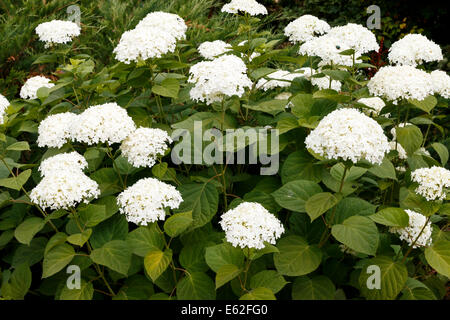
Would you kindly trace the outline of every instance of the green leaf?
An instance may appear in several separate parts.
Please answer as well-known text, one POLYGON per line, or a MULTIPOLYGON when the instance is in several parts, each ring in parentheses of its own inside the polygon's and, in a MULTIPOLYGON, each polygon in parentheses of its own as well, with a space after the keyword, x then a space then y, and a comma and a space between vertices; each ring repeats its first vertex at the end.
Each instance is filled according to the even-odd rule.
POLYGON ((254 289, 240 297, 239 301, 240 300, 276 300, 276 298, 271 290, 267 288, 261 287, 254 289))
POLYGON ((334 80, 343 81, 350 77, 350 73, 348 71, 338 70, 322 70, 322 73, 328 76, 332 79, 334 80))
POLYGON ((287 100, 271 100, 267 101, 261 102, 259 104, 253 105, 243 104, 244 107, 252 110, 259 111, 271 114, 276 114, 285 110, 285 107, 287 103, 287 100))
POLYGON ((417 126, 413 125, 406 125, 408 126, 396 128, 397 141, 400 143, 407 153, 408 155, 412 155, 417 149, 421 147, 423 139, 423 136, 421 131, 417 126))
POLYGON ((322 190, 318 184, 314 182, 306 180, 296 180, 287 183, 279 189, 272 193, 272 195, 277 203, 282 207, 296 212, 306 212, 305 204, 310 197, 321 192, 322 190))
POLYGON ((400 299, 401 300, 436 300, 436 297, 430 289, 424 284, 417 280, 412 278, 408 278, 402 291, 402 295, 400 299))
POLYGON ((32 275, 31 271, 29 267, 26 263, 23 263, 14 270, 11 275, 9 281, 2 286, 2 297, 15 300, 23 300, 31 285, 32 281, 32 275))
POLYGON ((295 300, 334 300, 334 297, 336 289, 332 281, 328 277, 324 276, 317 276, 310 278, 306 276, 302 276, 295 279, 292 289, 292 298, 295 300))
POLYGON ((178 300, 213 300, 216 298, 216 294, 214 282, 204 273, 198 272, 186 274, 186 275, 177 285, 177 296, 178 300))
POLYGON ((106 220, 94 227, 93 232, 90 238, 90 243, 94 249, 100 248, 101 247, 108 242, 112 240, 125 240, 128 234, 128 223, 124 215, 120 214, 117 214, 106 220))
POLYGON ((409 217, 405 210, 400 208, 390 207, 381 210, 374 214, 368 217, 377 223, 388 226, 404 228, 404 227, 408 226, 409 222, 409 217))
POLYGON ((432 146, 438 154, 440 158, 442 166, 446 166, 444 165, 448 162, 449 156, 449 152, 447 148, 447 147, 440 143, 436 143, 438 142, 432 144, 432 146))
POLYGON ((232 264, 226 264, 228 265, 224 265, 217 271, 215 280, 216 284, 216 290, 239 275, 242 271, 242 269, 232 264))
POLYGON ((43 228, 45 224, 44 220, 38 217, 31 217, 22 222, 16 229, 14 233, 14 235, 19 242, 24 244, 29 245, 34 236, 43 228))
POLYGON ((129 246, 133 253, 141 257, 145 257, 149 251, 160 249, 160 250, 164 248, 164 237, 157 229, 156 223, 149 226, 143 226, 139 227, 128 234, 126 240, 129 246))
POLYGON ((450 278, 450 241, 440 240, 425 249, 425 257, 430 266, 434 269, 439 273, 444 275, 448 278, 450 278))
POLYGON ((367 260, 362 269, 359 279, 359 283, 363 296, 370 300, 391 300, 395 299, 402 289, 403 289, 408 277, 408 272, 406 266, 402 263, 398 261, 397 262, 393 261, 391 257, 383 256, 380 256, 367 260), (372 265, 379 267, 381 272, 380 277, 380 289, 375 288, 369 289, 368 285, 372 284, 372 278, 376 277, 376 273, 374 273, 367 268, 372 265))
POLYGON ((152 250, 148 252, 144 259, 144 263, 145 269, 147 273, 154 282, 167 268, 172 260, 172 250, 166 249, 164 252, 158 249, 156 250, 152 250))
POLYGON ((274 253, 274 263, 276 268, 280 274, 290 276, 301 276, 312 272, 317 269, 321 262, 322 258, 322 251, 315 245, 309 245, 304 238, 297 236, 288 236, 279 240, 278 247, 280 253, 274 253))
POLYGON ((430 216, 439 211, 441 204, 435 201, 427 201, 423 196, 419 195, 412 191, 408 190, 408 193, 401 203, 402 207, 408 208, 418 212, 426 216, 430 216))
POLYGON ((349 197, 341 200, 337 205, 335 215, 333 221, 334 224, 339 224, 351 216, 359 215, 360 216, 368 216, 376 212, 376 206, 360 198, 353 197, 349 197))
POLYGON ((67 244, 63 243, 56 246, 51 249, 44 255, 43 266, 43 271, 42 278, 47 278, 53 275, 61 270, 72 261, 73 257, 75 256, 75 252, 72 246, 67 244))
POLYGON ((164 229, 167 234, 171 237, 175 237, 182 233, 184 231, 191 225, 193 221, 192 217, 192 213, 190 210, 189 212, 179 213, 173 215, 166 220, 164 224, 164 229))
POLYGON ((77 245, 81 247, 88 241, 92 233, 92 229, 86 229, 81 233, 79 233, 71 235, 68 238, 67 236, 67 241, 70 243, 77 245))
POLYGON ((87 227, 94 227, 107 218, 106 215, 106 206, 104 205, 89 204, 86 208, 82 209, 80 209, 78 213, 83 224, 87 227))
POLYGON ((284 278, 284 277, 274 270, 263 270, 252 276, 250 283, 250 287, 253 289, 260 287, 268 288, 275 294, 279 292, 288 282, 284 278))
POLYGON ((342 224, 337 224, 332 227, 332 235, 340 242, 356 251, 370 255, 375 255, 376 251, 378 247, 379 239, 378 229, 373 221, 366 217, 360 216, 352 216, 344 220, 342 224))
POLYGON ((6 148, 6 150, 11 151, 30 151, 30 148, 28 142, 24 141, 21 141, 14 143, 10 145, 6 148))
POLYGON ((201 242, 202 243, 189 244, 184 246, 181 250, 179 257, 179 261, 183 268, 184 268, 190 272, 206 272, 209 268, 205 260, 205 255, 207 243, 201 242))
POLYGON ((126 275, 131 264, 131 258, 132 254, 126 242, 122 240, 113 240, 106 243, 100 248, 96 249, 91 252, 90 257, 94 262, 98 264, 103 265, 121 274, 126 275))
POLYGON ((437 103, 437 99, 432 95, 428 96, 422 100, 412 99, 408 99, 408 102, 415 106, 416 107, 428 113, 435 107, 437 103))
POLYGON ((380 165, 373 165, 369 170, 369 172, 380 178, 385 179, 385 178, 390 179, 397 180, 395 168, 390 160, 385 157, 380 165))
POLYGON ((168 79, 163 80, 160 85, 154 85, 152 88, 152 92, 156 94, 161 96, 173 98, 177 98, 180 87, 179 80, 171 78, 166 78, 168 79))
POLYGON ((244 263, 244 255, 241 249, 234 247, 228 243, 223 243, 218 245, 212 246, 206 248, 205 257, 206 262, 213 271, 217 273, 222 266, 227 265, 234 265, 238 267, 238 268, 242 268, 244 263))
MULTIPOLYGON (((367 170, 368 169, 355 166, 352 166, 348 171, 347 169, 346 174, 344 180, 348 182, 356 180, 367 172, 367 170)), ((339 181, 341 181, 344 173, 345 168, 344 164, 343 164, 339 162, 331 168, 330 173, 333 178, 339 181)))
POLYGON ((315 182, 319 182, 322 177, 322 170, 321 166, 314 165, 314 158, 311 157, 308 152, 304 151, 297 151, 290 154, 285 161, 282 167, 281 173, 281 177, 284 184, 291 181, 298 180, 307 180, 315 182))
POLYGON ((92 282, 87 282, 81 278, 80 289, 70 289, 66 286, 64 286, 60 294, 59 300, 92 300, 93 297, 94 289, 92 282))
POLYGON ((307 213, 311 218, 311 222, 333 207, 338 203, 338 199, 332 194, 328 192, 318 193, 312 196, 307 200, 305 204, 305 208, 307 213))
POLYGON ((16 190, 20 190, 22 187, 27 181, 31 175, 32 171, 33 170, 29 169, 22 172, 17 176, 10 178, 8 178, 0 179, 0 186, 16 190))
POLYGON ((44 253, 46 255, 48 252, 50 250, 56 246, 65 242, 67 238, 67 234, 66 234, 63 232, 59 232, 55 234, 49 239, 49 240, 46 245, 44 253))

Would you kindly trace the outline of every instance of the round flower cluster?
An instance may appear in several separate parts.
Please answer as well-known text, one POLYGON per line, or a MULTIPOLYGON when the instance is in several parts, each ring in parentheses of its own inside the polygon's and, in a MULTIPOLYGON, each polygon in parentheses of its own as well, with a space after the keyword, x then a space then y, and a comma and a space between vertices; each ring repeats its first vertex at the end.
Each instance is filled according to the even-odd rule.
POLYGON ((390 151, 390 146, 381 126, 374 120, 355 109, 339 109, 332 112, 323 118, 315 129, 306 137, 305 142, 306 146, 314 152, 328 159, 337 159, 350 160, 354 163, 364 159, 373 164, 380 164, 382 161, 386 152, 390 151))
POLYGON ((236 95, 241 98, 245 90, 244 89, 252 86, 252 82, 248 77, 246 73, 247 68, 244 62, 239 58, 233 55, 223 55, 211 61, 205 61, 197 63, 190 68, 190 76, 188 80, 189 83, 194 83, 195 85, 190 91, 190 98, 197 101, 203 101, 209 104, 222 100, 223 96, 231 96, 236 95))
POLYGON ((422 70, 417 69, 411 66, 384 66, 370 79, 367 86, 371 95, 384 97, 388 100, 393 101, 394 104, 397 104, 399 99, 412 99, 423 100, 428 96, 434 94, 435 89, 432 80, 431 75, 422 70))
POLYGON ((226 240, 235 247, 240 246, 242 249, 246 247, 251 248, 261 249, 265 247, 264 241, 275 245, 277 239, 285 232, 284 228, 280 221, 260 204, 255 202, 243 202, 235 208, 228 211, 221 216, 221 221, 219 222, 226 235, 226 240))
POLYGON ((368 115, 378 115, 385 105, 384 101, 381 98, 377 97, 373 97, 369 98, 362 98, 357 101, 358 102, 365 105, 372 109, 364 109, 364 112, 368 115))
POLYGON ((47 118, 40 122, 38 129, 38 136, 37 143, 39 147, 44 147, 44 146, 56 148, 60 148, 68 141, 72 138, 72 125, 77 121, 77 115, 70 112, 66 112, 48 116, 47 118))
POLYGON ((167 143, 171 143, 173 142, 166 131, 156 128, 143 128, 138 128, 138 129, 128 136, 122 143, 120 147, 122 153, 134 167, 152 167, 155 163, 158 155, 163 155, 168 148, 167 143))
POLYGON ((177 209, 183 200, 179 191, 173 186, 165 183, 153 178, 145 178, 138 181, 133 185, 124 190, 117 198, 117 203, 121 213, 126 216, 127 221, 132 222, 138 225, 145 225, 156 221, 165 219, 165 208, 177 209))
POLYGON ((373 50, 378 50, 379 48, 375 35, 370 30, 365 27, 361 25, 352 23, 348 23, 347 25, 334 27, 329 30, 328 35, 333 38, 334 38, 340 43, 349 48, 354 50, 357 56, 373 50))
POLYGON ((99 186, 96 182, 85 175, 82 170, 87 166, 86 160, 76 152, 61 154, 45 159, 39 168, 43 178, 35 188, 31 191, 30 196, 31 201, 44 209, 49 208, 53 210, 70 208, 81 202, 88 203, 90 199, 98 197, 100 194, 99 186))
POLYGON ((179 15, 160 11, 155 11, 157 12, 152 12, 146 15, 146 17, 141 20, 136 27, 136 29, 140 28, 147 29, 155 29, 160 30, 171 35, 177 40, 181 40, 186 38, 186 34, 187 26, 184 21, 179 15))
POLYGON ((429 221, 426 225, 426 217, 421 214, 411 210, 406 209, 405 211, 409 217, 409 225, 404 228, 391 227, 389 230, 393 233, 397 233, 400 235, 400 239, 406 241, 409 245, 413 245, 413 248, 421 247, 425 247, 431 245, 432 241, 431 235, 432 233, 431 224, 429 221), (420 234, 421 230, 423 232, 420 234))
MULTIPOLYGON (((321 58, 323 64, 328 65, 332 64, 336 65, 353 66, 353 61, 352 56, 346 55, 341 55, 340 52, 351 48, 347 46, 339 39, 329 34, 325 34, 325 35, 315 38, 302 44, 299 49, 299 53, 303 55, 313 56, 317 56, 321 58)), ((356 54, 355 57, 359 57, 356 54)))
POLYGON ((109 143, 107 144, 119 143, 129 136, 136 128, 132 118, 128 116, 126 110, 115 103, 106 103, 106 104, 91 106, 79 115, 77 116, 76 120, 73 124, 72 133, 74 140, 91 145, 99 143, 109 143))
POLYGON ((297 77, 302 77, 305 75, 301 73, 292 73, 288 71, 282 70, 278 70, 272 73, 271 73, 266 76, 269 80, 264 79, 260 79, 256 84, 256 88, 261 89, 265 91, 279 87, 283 88, 284 87, 289 87, 293 79, 297 77))
POLYGON ((442 51, 439 45, 428 39, 424 36, 419 34, 409 34, 392 44, 389 50, 388 58, 390 62, 400 65, 405 65, 416 66, 417 64, 421 64, 424 62, 438 61, 443 59, 442 51))
POLYGON ((221 40, 216 40, 211 42, 209 41, 203 42, 198 48, 200 55, 206 59, 211 60, 220 55, 226 52, 231 50, 231 48, 229 44, 221 40))
POLYGON ((39 24, 36 28, 35 31, 39 38, 39 40, 45 42, 45 49, 55 44, 61 44, 69 42, 75 37, 80 35, 81 28, 75 23, 70 21, 53 20, 52 21, 39 24))
POLYGON ((317 35, 321 35, 326 33, 331 29, 328 23, 314 16, 310 15, 304 15, 289 23, 284 30, 284 34, 288 37, 291 42, 295 43, 299 42, 303 42, 311 40, 317 35))
POLYGON ((37 92, 39 88, 45 87, 50 88, 56 85, 52 84, 54 83, 50 83, 51 80, 45 77, 40 76, 36 76, 31 78, 30 78, 25 82, 20 91, 20 97, 23 99, 27 99, 31 100, 33 99, 37 99, 37 92))
POLYGON ((425 197, 428 201, 435 200, 445 200, 447 191, 445 189, 450 187, 450 171, 446 169, 441 167, 434 166, 430 168, 422 168, 414 170, 411 174, 412 181, 417 182, 419 185, 415 190, 416 193, 425 197))
POLYGON ((251 15, 252 16, 261 14, 263 15, 267 15, 268 13, 266 8, 261 4, 254 0, 233 0, 229 3, 224 5, 221 10, 222 12, 233 13, 235 14, 239 12, 245 12, 251 15))
POLYGON ((4 123, 4 117, 6 113, 6 109, 8 108, 10 104, 8 100, 4 96, 0 94, 0 125, 4 123))
POLYGON ((439 94, 443 97, 449 100, 450 96, 450 76, 448 76, 446 72, 440 70, 436 70, 430 73, 432 79, 433 85, 435 92, 439 94))

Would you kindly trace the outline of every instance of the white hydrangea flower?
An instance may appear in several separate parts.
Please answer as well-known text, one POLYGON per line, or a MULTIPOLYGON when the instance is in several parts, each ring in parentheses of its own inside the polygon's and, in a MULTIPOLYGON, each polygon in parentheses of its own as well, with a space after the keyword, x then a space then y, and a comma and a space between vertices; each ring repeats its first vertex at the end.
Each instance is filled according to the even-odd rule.
POLYGON ((209 104, 222 100, 223 96, 231 96, 236 95, 240 98, 244 93, 246 88, 252 87, 252 82, 248 77, 246 73, 247 68, 244 62, 239 58, 233 55, 223 55, 211 61, 205 61, 197 63, 190 68, 190 76, 188 80, 189 83, 194 83, 195 85, 190 91, 190 98, 197 101, 203 101, 209 104))
POLYGON ((174 52, 176 45, 176 38, 171 34, 159 28, 144 28, 142 27, 124 32, 121 37, 119 43, 113 51, 117 60, 127 64, 141 60, 144 61, 151 58, 159 58, 163 55, 169 52, 174 52))
POLYGON ((79 115, 77 117, 73 125, 73 139, 79 142, 86 143, 90 145, 101 143, 105 143, 112 144, 121 142, 137 129, 131 117, 129 117, 126 110, 115 103, 106 103, 106 104, 91 106, 79 115))
POLYGON ((419 155, 431 157, 431 154, 423 147, 421 147, 415 151, 416 152, 414 153, 419 155))
POLYGON ((450 76, 445 72, 440 70, 436 70, 430 73, 432 79, 433 85, 435 92, 439 94, 443 97, 449 100, 450 96, 450 76))
POLYGON ((214 41, 206 41, 199 45, 198 50, 200 54, 200 55, 206 59, 211 60, 220 55, 231 50, 231 46, 227 43, 221 40, 216 40, 214 41))
POLYGON ((172 143, 172 140, 166 131, 156 128, 147 128, 141 127, 127 137, 122 143, 120 148, 122 153, 134 167, 152 167, 155 163, 158 155, 163 155, 168 148, 168 143, 172 143))
POLYGON ((442 51, 439 45, 428 39, 424 36, 419 34, 409 34, 392 44, 389 50, 388 58, 390 62, 400 65, 406 65, 415 66, 424 62, 438 61, 443 59, 442 51))
POLYGON ((173 186, 165 183, 153 178, 145 178, 138 181, 133 185, 124 190, 117 198, 117 203, 121 213, 126 216, 127 221, 132 222, 138 225, 145 225, 156 221, 165 219, 165 208, 169 208, 174 209, 178 208, 183 199, 179 191, 173 186))
POLYGON ((330 26, 326 21, 318 19, 317 17, 310 15, 303 15, 291 22, 286 26, 284 30, 284 34, 288 37, 291 42, 295 43, 299 42, 303 42, 311 40, 318 35, 322 35, 326 33, 330 30, 330 26))
POLYGON ((384 101, 381 98, 377 97, 372 97, 368 98, 360 98, 357 102, 361 103, 367 106, 372 109, 365 109, 362 111, 368 115, 378 115, 385 105, 384 101))
POLYGON ((39 38, 39 40, 45 42, 45 49, 55 44, 61 44, 71 42, 73 38, 80 35, 81 28, 75 23, 70 21, 56 20, 52 20, 52 21, 39 24, 36 28, 35 31, 39 38))
POLYGON ((319 89, 331 89, 336 91, 340 91, 342 85, 340 81, 335 80, 331 80, 329 76, 326 76, 318 78, 314 77, 311 77, 310 80, 312 84, 318 86, 319 89), (331 88, 330 85, 330 79, 331 81, 331 88))
POLYGON ((364 159, 373 164, 381 164, 386 152, 389 152, 390 148, 387 138, 384 134, 382 127, 374 120, 355 109, 339 109, 332 112, 323 118, 315 129, 306 137, 305 141, 306 147, 310 149, 314 152, 328 159, 345 160, 350 160, 354 163, 364 159))
POLYGON ((51 88, 55 86, 53 83, 50 83, 51 80, 45 77, 39 76, 35 76, 33 77, 28 79, 24 84, 21 89, 20 93, 20 97, 23 99, 29 99, 27 100, 37 99, 37 90, 43 87, 51 88))
POLYGON ((88 167, 88 163, 84 157, 75 151, 68 153, 62 153, 48 158, 42 161, 38 169, 43 177, 59 172, 68 171, 76 173, 82 173, 83 170, 88 167))
POLYGON ((263 78, 258 81, 255 88, 262 89, 265 91, 273 89, 279 87, 283 88, 284 87, 289 87, 293 79, 297 77, 303 77, 304 75, 303 73, 299 73, 291 72, 283 70, 278 70, 274 72, 267 75, 268 80, 263 78))
POLYGON ((232 13, 245 12, 251 15, 251 16, 260 15, 267 15, 268 13, 266 7, 254 0, 233 0, 229 3, 224 5, 221 10, 223 12, 232 13))
POLYGON ((31 201, 44 209, 49 208, 52 210, 63 209, 68 209, 75 206, 81 202, 88 203, 91 199, 96 198, 101 194, 97 182, 91 179, 82 172, 74 170, 55 170, 46 174, 36 187, 31 191, 30 196, 31 201))
POLYGON ((411 246, 417 238, 413 248, 424 247, 430 246, 432 243, 431 233, 432 234, 431 224, 429 221, 426 225, 426 217, 421 214, 411 210, 406 209, 405 211, 409 217, 409 225, 404 228, 391 227, 389 230, 393 233, 397 233, 400 235, 400 239, 407 242, 411 246), (419 238, 418 237, 421 231, 423 227, 424 229, 422 233, 419 238))
POLYGON ((163 31, 170 34, 177 40, 181 40, 186 38, 186 34, 187 26, 185 22, 179 15, 171 13, 159 11, 155 11, 148 14, 140 21, 136 27, 136 29, 140 28, 149 29, 155 28, 163 31))
POLYGON ((428 201, 435 200, 445 200, 447 191, 445 189, 450 187, 450 171, 446 169, 441 167, 434 166, 430 168, 422 168, 414 170, 411 174, 412 181, 417 182, 419 185, 415 190, 416 193, 425 197, 428 201))
POLYGON ((390 148, 391 150, 395 150, 399 153, 398 154, 399 159, 406 160, 408 157, 406 152, 402 146, 401 145, 401 144, 395 141, 391 141, 389 142, 390 148))
POLYGON ((411 66, 385 66, 380 68, 378 72, 370 79, 367 86, 371 95, 383 97, 397 105, 399 99, 411 99, 424 100, 428 95, 433 95, 435 90, 432 79, 430 74, 411 66))
POLYGON ((379 50, 379 46, 376 40, 375 34, 365 27, 361 25, 352 23, 348 23, 347 25, 334 27, 329 30, 328 35, 344 45, 349 48, 355 50, 356 56, 375 50, 379 50))
POLYGON ((0 125, 4 123, 4 117, 6 114, 6 109, 9 107, 10 103, 7 99, 7 98, 0 94, 0 125))
POLYGON ((225 233, 227 241, 235 247, 240 246, 242 249, 246 247, 251 248, 261 249, 265 247, 264 242, 275 244, 277 240, 285 230, 280 221, 260 204, 255 202, 243 202, 233 209, 227 211, 226 213, 222 214, 220 224, 225 233))
MULTIPOLYGON (((396 140, 396 127, 392 127, 394 128, 391 128, 390 132, 393 137, 393 140, 396 140)), ((401 123, 397 125, 399 126, 397 127, 402 128, 406 126, 412 125, 411 123, 407 122, 405 123, 401 123)))
POLYGON ((72 129, 72 125, 76 122, 77 116, 76 114, 70 112, 66 112, 48 116, 47 118, 40 122, 38 129, 38 136, 37 143, 39 147, 46 147, 61 148, 65 143, 71 139, 73 130, 72 129))

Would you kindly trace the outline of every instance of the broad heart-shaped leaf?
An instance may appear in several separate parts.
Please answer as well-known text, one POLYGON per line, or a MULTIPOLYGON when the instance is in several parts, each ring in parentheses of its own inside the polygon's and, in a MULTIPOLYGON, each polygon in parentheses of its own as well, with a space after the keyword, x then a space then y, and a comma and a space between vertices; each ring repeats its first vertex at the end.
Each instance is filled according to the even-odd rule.
POLYGON ((211 183, 204 183, 200 184, 195 183, 191 184, 185 184, 179 187, 179 190, 183 198, 183 200, 177 212, 185 212, 192 211, 192 216, 193 220, 192 227, 195 228, 203 226, 210 221, 217 212, 218 206, 219 196, 215 186, 211 183))
POLYGON ((405 150, 409 156, 411 155, 422 145, 423 137, 421 130, 417 126, 413 125, 407 125, 403 127, 396 128, 397 140, 405 150))
POLYGON ((184 231, 191 225, 193 221, 192 217, 192 213, 193 212, 189 211, 187 212, 174 214, 167 219, 164 224, 164 229, 167 234, 171 237, 175 237, 180 234, 184 231))
POLYGON ((214 300, 216 297, 215 285, 211 278, 203 272, 194 272, 192 273, 186 273, 184 278, 178 282, 176 290, 178 300, 214 300))
POLYGON ((2 295, 4 298, 18 300, 23 300, 31 285, 32 281, 32 275, 31 271, 29 267, 25 262, 16 268, 12 273, 9 281, 2 286, 2 295))
POLYGON ((251 105, 245 104, 243 105, 244 107, 252 110, 259 111, 271 114, 276 114, 285 110, 285 107, 288 102, 287 100, 271 100, 267 101, 264 101, 259 103, 255 105, 251 105))
POLYGON ((318 184, 314 182, 306 180, 297 180, 286 183, 279 189, 272 193, 272 195, 277 203, 282 207, 296 212, 306 212, 305 205, 307 200, 312 196, 316 194, 321 192, 322 190, 318 184))
POLYGON ((117 214, 112 217, 104 221, 93 228, 93 232, 90 239, 90 243, 94 249, 102 247, 103 245, 112 240, 125 240, 128 234, 128 223, 124 215, 120 214, 117 214))
POLYGON ((19 242, 24 244, 29 245, 34 236, 43 228, 45 224, 44 220, 38 217, 31 217, 22 222, 16 229, 14 233, 14 235, 19 242))
POLYGON ((444 167, 445 165, 448 161, 449 157, 449 152, 446 146, 440 143, 436 143, 438 142, 432 144, 432 146, 438 154, 440 158, 441 162, 441 163, 444 167))
POLYGON ((10 178, 8 178, 0 179, 0 186, 6 187, 7 188, 16 190, 20 190, 22 187, 27 181, 31 175, 32 171, 33 170, 29 169, 22 172, 17 176, 10 178))
POLYGON ((434 269, 439 273, 444 275, 450 279, 450 241, 444 240, 439 240, 433 244, 429 247, 425 249, 425 257, 430 266, 434 269))
POLYGON ((239 275, 242 271, 242 269, 232 264, 226 264, 228 265, 224 265, 217 271, 215 279, 216 285, 216 289, 217 289, 233 279, 239 275))
POLYGON ((310 278, 306 276, 302 276, 295 279, 292 289, 292 298, 295 300, 334 300, 334 297, 336 289, 332 281, 328 277, 324 276, 317 276, 310 278))
POLYGON ((424 284, 417 280, 412 278, 408 278, 402 291, 402 295, 399 300, 436 300, 436 297, 430 289, 424 284))
POLYGON ((100 248, 96 249, 91 252, 90 257, 94 262, 98 264, 103 265, 121 274, 126 275, 131 264, 131 258, 132 254, 129 247, 125 241, 121 240, 113 240, 105 244, 100 248))
POLYGON ((405 210, 400 208, 390 207, 381 210, 374 214, 368 217, 377 223, 388 226, 405 228, 404 227, 408 226, 409 222, 409 217, 405 210))
POLYGON ((133 253, 144 258, 148 252, 152 250, 158 249, 162 250, 164 247, 164 235, 160 233, 157 229, 156 223, 149 226, 142 226, 130 232, 127 236, 126 241, 133 253))
POLYGON ((276 298, 274 294, 270 289, 262 287, 258 287, 245 294, 241 296, 239 300, 276 300, 276 298))
POLYGON ((93 227, 97 225, 106 219, 106 207, 105 205, 101 205, 89 204, 87 207, 79 211, 79 214, 81 222, 87 227, 93 227))
POLYGON ((67 241, 70 243, 80 246, 80 247, 84 245, 89 239, 92 233, 92 229, 86 229, 81 233, 73 234, 68 237, 67 236, 67 241))
POLYGON ((290 154, 285 161, 282 167, 281 172, 281 176, 283 184, 296 180, 307 180, 315 182, 321 181, 322 175, 322 166, 314 165, 315 159, 309 155, 308 151, 297 151, 290 154))
POLYGON ((269 289, 275 294, 281 290, 288 282, 284 278, 284 277, 274 270, 263 270, 252 276, 250 283, 250 287, 253 289, 260 287, 264 287, 269 289))
POLYGON ((428 96, 422 100, 412 99, 408 99, 408 102, 415 106, 416 107, 428 113, 435 107, 437 103, 437 99, 432 95, 428 96))
POLYGON ((87 282, 83 279, 81 279, 80 287, 79 289, 73 288, 75 289, 69 289, 66 284, 61 291, 59 299, 62 300, 92 300, 94 291, 94 288, 92 282, 87 282))
POLYGON ((297 236, 288 236, 279 240, 278 245, 279 253, 274 253, 274 263, 276 268, 280 274, 290 276, 298 276, 305 275, 312 272, 317 269, 321 262, 322 258, 322 251, 315 245, 309 245, 304 238, 297 236))
POLYGON ((158 95, 166 97, 177 98, 180 87, 179 80, 171 78, 166 78, 168 79, 163 80, 160 85, 154 85, 152 88, 152 92, 158 95))
MULTIPOLYGON (((344 181, 353 181, 357 179, 363 175, 368 169, 355 166, 352 166, 348 171, 347 169, 345 176, 344 181)), ((330 173, 333 178, 339 181, 341 181, 345 170, 345 166, 343 163, 339 162, 330 169, 330 173)))
POLYGON ((394 300, 403 288, 404 288, 408 275, 407 267, 402 263, 398 261, 397 262, 393 261, 391 257, 383 256, 379 256, 374 258, 373 258, 366 261, 362 269, 359 279, 359 283, 362 295, 371 300, 394 300), (380 282, 380 289, 378 289, 374 286, 378 277, 380 282), (380 274, 377 272, 379 267, 380 274), (369 266, 375 266, 370 268, 369 266))
POLYGON ((332 235, 340 242, 356 251, 370 255, 375 255, 377 248, 378 248, 379 238, 378 230, 374 222, 369 218, 362 216, 352 216, 344 220, 342 224, 337 224, 332 227, 332 235))
POLYGON ((144 263, 145 269, 147 273, 154 282, 167 268, 172 260, 172 250, 168 249, 164 251, 158 250, 152 250, 148 252, 144 259, 144 263))
POLYGON ((24 150, 30 151, 30 148, 28 142, 24 141, 20 141, 12 144, 7 147, 6 150, 11 151, 26 151, 24 150))
POLYGON ((337 205, 335 215, 333 221, 334 224, 339 224, 351 216, 359 215, 360 216, 368 216, 376 212, 376 206, 360 198, 353 197, 349 197, 341 200, 337 205))
POLYGON ((223 243, 218 245, 212 246, 206 248, 205 257, 206 262, 211 269, 216 273, 225 265, 236 265, 239 269, 243 267, 245 257, 241 249, 234 247, 228 243, 223 243))
POLYGON ((312 196, 307 200, 305 204, 305 208, 307 213, 310 217, 312 221, 320 216, 328 210, 333 207, 338 203, 338 199, 332 194, 328 192, 324 192, 322 193, 318 193, 312 196))
POLYGON ((385 157, 380 165, 375 165, 369 169, 369 172, 382 179, 386 178, 390 179, 397 180, 395 168, 390 160, 385 157))
POLYGON ((185 245, 181 250, 179 257, 179 261, 182 267, 191 272, 206 272, 209 268, 205 260, 205 256, 206 248, 209 244, 202 241, 192 244, 185 245))
POLYGON ((56 246, 51 249, 44 255, 43 266, 43 271, 42 278, 46 278, 51 276, 63 269, 67 265, 71 262, 75 254, 74 248, 72 246, 65 243, 63 243, 56 246))

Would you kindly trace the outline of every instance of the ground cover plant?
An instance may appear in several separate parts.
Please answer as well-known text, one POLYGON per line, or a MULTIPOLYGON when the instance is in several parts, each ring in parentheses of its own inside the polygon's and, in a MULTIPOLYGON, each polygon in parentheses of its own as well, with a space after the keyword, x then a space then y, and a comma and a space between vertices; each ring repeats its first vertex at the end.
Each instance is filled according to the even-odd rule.
MULTIPOLYGON (((36 36, 27 56, 34 71, 28 75, 9 66, 0 101, 0 295, 2 299, 239 299, 368 299, 446 299, 450 266, 448 146, 450 77, 438 67, 445 57, 440 46, 422 34, 412 33, 392 41, 384 66, 372 58, 383 49, 373 31, 358 23, 331 26, 323 18, 305 14, 295 17, 278 32, 271 27, 276 18, 260 3, 253 0, 233 0, 217 7, 208 1, 171 2, 163 9, 151 1, 138 9, 113 1, 120 10, 137 10, 135 19, 110 18, 111 29, 92 29, 96 15, 80 16, 80 22, 61 17, 38 22, 28 31, 36 36), (206 13, 196 21, 194 17, 202 10, 206 13)), ((60 8, 56 0, 44 13, 60 8)))

